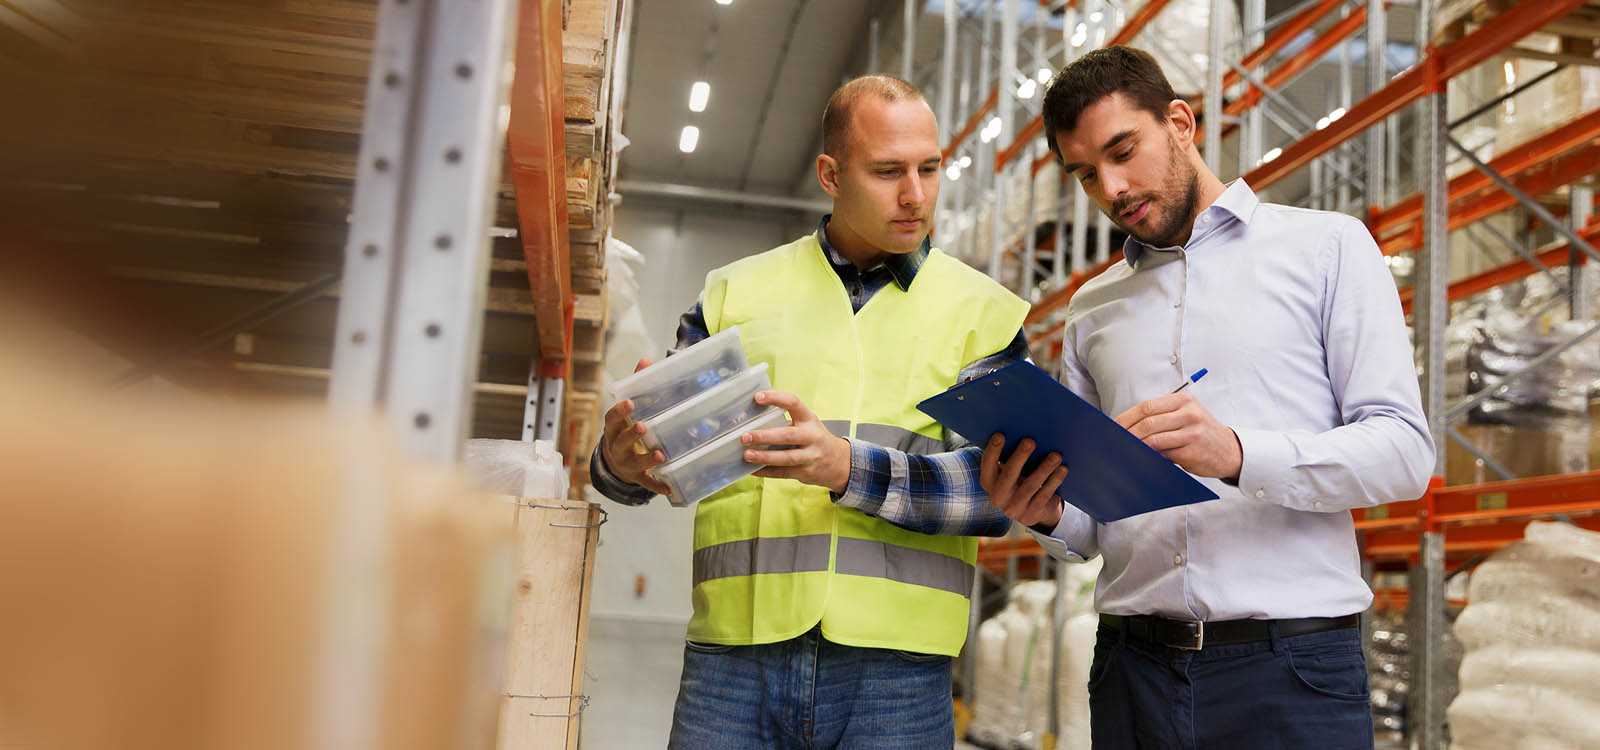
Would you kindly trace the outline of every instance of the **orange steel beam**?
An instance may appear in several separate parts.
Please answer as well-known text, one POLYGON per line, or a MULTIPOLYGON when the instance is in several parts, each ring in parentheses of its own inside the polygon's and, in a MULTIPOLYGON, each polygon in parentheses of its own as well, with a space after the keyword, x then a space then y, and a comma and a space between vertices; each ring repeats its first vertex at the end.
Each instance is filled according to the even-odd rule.
POLYGON ((536 325, 539 336, 541 375, 563 378, 571 349, 574 303, 571 287, 564 147, 564 101, 562 67, 562 0, 522 0, 519 11, 507 146, 519 226, 535 308, 536 325))
MULTIPOLYGON (((1446 551, 1455 554, 1491 551, 1522 538, 1526 521, 1557 516, 1571 516, 1579 526, 1600 530, 1600 470, 1585 473, 1546 476, 1490 483, 1431 489, 1434 525, 1446 531, 1446 551)), ((1408 558, 1416 556, 1420 530, 1425 523, 1423 502, 1411 502, 1358 511, 1355 527, 1364 534, 1363 544, 1367 557, 1408 558)))
MULTIPOLYGON (((1562 155, 1510 179, 1523 191, 1533 195, 1546 193, 1600 171, 1600 146, 1591 146, 1576 152, 1562 155)), ((1478 193, 1471 201, 1459 202, 1450 209, 1447 226, 1451 231, 1517 205, 1516 198, 1496 188, 1478 193)), ((1421 246, 1420 226, 1413 226, 1410 231, 1396 234, 1378 241, 1380 249, 1386 256, 1421 246)))
POLYGON ((1105 261, 1083 271, 1074 272, 1064 286, 1050 293, 1032 306, 1024 321, 1024 326, 1039 322, 1055 310, 1065 305, 1078 288, 1084 283, 1108 269, 1122 257, 1119 250, 1105 261))
MULTIPOLYGON (((1281 88, 1354 33, 1365 25, 1366 7, 1360 6, 1325 32, 1321 34, 1307 47, 1286 60, 1262 79, 1265 84, 1275 90, 1281 88)), ((1252 84, 1247 91, 1237 99, 1224 105, 1224 112, 1229 115, 1238 115, 1256 106, 1263 99, 1264 93, 1252 84)))
POLYGON ((968 120, 963 127, 952 139, 942 152, 942 158, 948 160, 960 147, 962 143, 976 131, 983 120, 998 104, 998 90, 991 92, 978 109, 968 120))
POLYGON ((1446 81, 1511 46, 1519 39, 1583 5, 1586 0, 1550 0, 1536 3, 1518 3, 1495 18, 1494 22, 1446 46, 1432 50, 1413 67, 1395 78, 1388 85, 1351 107, 1344 117, 1286 147, 1278 158, 1259 166, 1244 176, 1246 182, 1259 191, 1275 183, 1316 158, 1432 91, 1442 92, 1446 81))
MULTIPOLYGON (((1489 163, 1495 170, 1509 177, 1546 162, 1553 158, 1600 138, 1600 108, 1532 139, 1492 159, 1489 163)), ((1376 214, 1368 225, 1375 236, 1386 236, 1415 222, 1422 214, 1422 194, 1415 193, 1376 214)), ((1449 184, 1451 201, 1475 191, 1493 187, 1492 181, 1479 170, 1473 169, 1451 180, 1449 184)))
MULTIPOLYGON (((1519 258, 1507 264, 1452 283, 1448 288, 1448 301, 1453 302, 1473 296, 1489 289, 1527 277, 1537 272, 1539 268, 1519 258)), ((1551 267, 1565 265, 1572 256, 1572 245, 1568 243, 1540 253, 1536 256, 1541 263, 1551 267)), ((1600 244, 1600 220, 1582 229, 1580 235, 1590 244, 1600 244)), ((1409 315, 1414 301, 1414 288, 1406 287, 1399 291, 1404 312, 1409 315)), ((1588 260, 1588 255, 1579 255, 1578 261, 1585 264, 1588 260)))
MULTIPOLYGON (((1254 69, 1286 46, 1303 32, 1311 28, 1319 21, 1333 11, 1344 5, 1347 0, 1324 0, 1319 4, 1306 9, 1292 19, 1286 22, 1265 39, 1262 45, 1244 56, 1239 66, 1249 71, 1254 69)), ((1244 78, 1238 71, 1231 68, 1224 73, 1223 84, 1224 91, 1241 82, 1244 78)))
MULTIPOLYGON (((1131 41, 1171 0, 1148 0, 1107 43, 1107 47, 1124 44, 1131 41)), ((1008 146, 996 155, 995 170, 1002 169, 1019 155, 1030 140, 1040 134, 1043 129, 1042 114, 1031 119, 1008 146)))

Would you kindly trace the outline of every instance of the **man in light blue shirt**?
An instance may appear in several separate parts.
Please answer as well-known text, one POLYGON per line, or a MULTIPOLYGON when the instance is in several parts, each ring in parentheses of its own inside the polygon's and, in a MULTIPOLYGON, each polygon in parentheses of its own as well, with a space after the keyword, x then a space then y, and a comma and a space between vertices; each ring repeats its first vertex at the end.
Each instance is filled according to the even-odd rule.
POLYGON ((1100 524, 1048 492, 1058 455, 1023 477, 1028 441, 1006 458, 992 439, 981 466, 981 480, 996 507, 1029 527, 1053 556, 1068 560, 1105 558, 1095 597, 1102 619, 1090 680, 1094 747, 1371 747, 1373 737, 1357 615, 1371 604, 1371 593, 1362 578, 1351 509, 1420 497, 1435 462, 1400 303, 1385 261, 1363 224, 1349 216, 1263 203, 1242 180, 1225 185, 1206 168, 1194 142, 1197 120, 1148 54, 1122 46, 1088 54, 1059 73, 1045 94, 1044 117, 1051 148, 1092 199, 1129 234, 1123 260, 1079 289, 1068 306, 1062 366, 1064 383, 1215 491, 1221 499, 1100 524), (1209 377, 1176 394, 1187 372, 1209 368, 1209 377))

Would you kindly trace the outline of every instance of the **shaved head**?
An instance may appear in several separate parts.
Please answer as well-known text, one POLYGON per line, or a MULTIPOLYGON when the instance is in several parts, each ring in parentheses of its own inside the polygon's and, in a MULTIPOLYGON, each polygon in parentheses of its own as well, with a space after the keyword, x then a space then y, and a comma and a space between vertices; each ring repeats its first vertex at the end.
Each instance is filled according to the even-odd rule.
POLYGON ((868 75, 853 79, 842 85, 830 96, 823 117, 823 153, 843 162, 850 145, 852 124, 855 111, 859 103, 868 98, 892 103, 907 100, 925 101, 923 95, 914 85, 895 77, 883 75, 868 75))

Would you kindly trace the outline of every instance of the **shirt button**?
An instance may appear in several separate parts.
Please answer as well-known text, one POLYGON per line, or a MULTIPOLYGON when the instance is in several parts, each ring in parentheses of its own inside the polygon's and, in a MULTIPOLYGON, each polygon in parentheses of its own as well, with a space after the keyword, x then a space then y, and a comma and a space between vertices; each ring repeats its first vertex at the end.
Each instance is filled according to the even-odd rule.
POLYGON ((1176 354, 1170 357, 1170 363, 1175 364, 1179 363, 1179 358, 1176 354))
POLYGON ((1181 308, 1183 304, 1181 300, 1177 300, 1179 301, 1175 301, 1173 307, 1176 308, 1181 308))
POLYGON ((1257 489, 1254 494, 1257 499, 1264 498, 1265 494, 1264 489, 1257 489))
POLYGON ((1313 501, 1313 508, 1318 510, 1322 509, 1323 505, 1320 501, 1313 501))
POLYGON ((1182 566, 1184 561, 1183 556, 1180 554, 1174 556, 1174 566, 1182 566))

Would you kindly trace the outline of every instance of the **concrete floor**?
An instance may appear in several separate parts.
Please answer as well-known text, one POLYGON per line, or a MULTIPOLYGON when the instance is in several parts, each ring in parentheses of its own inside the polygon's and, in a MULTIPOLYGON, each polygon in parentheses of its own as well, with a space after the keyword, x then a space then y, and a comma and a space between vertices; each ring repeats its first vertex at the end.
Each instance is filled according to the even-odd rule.
POLYGON ((591 616, 585 689, 591 700, 581 723, 580 747, 584 750, 642 750, 666 747, 681 670, 685 627, 684 621, 607 616, 591 616))

